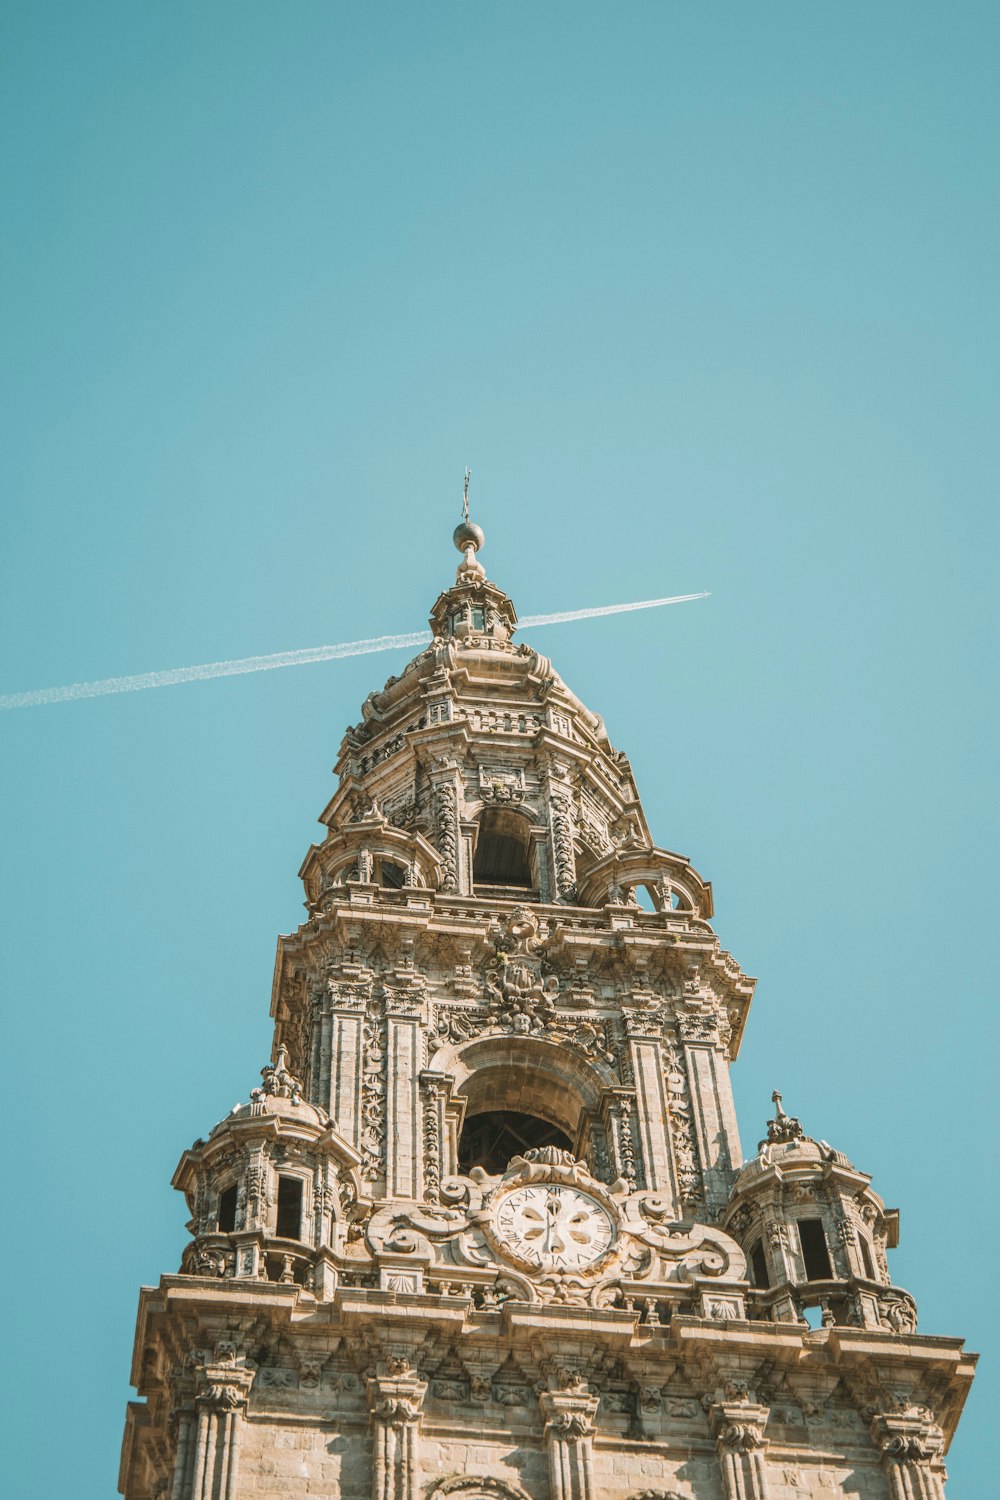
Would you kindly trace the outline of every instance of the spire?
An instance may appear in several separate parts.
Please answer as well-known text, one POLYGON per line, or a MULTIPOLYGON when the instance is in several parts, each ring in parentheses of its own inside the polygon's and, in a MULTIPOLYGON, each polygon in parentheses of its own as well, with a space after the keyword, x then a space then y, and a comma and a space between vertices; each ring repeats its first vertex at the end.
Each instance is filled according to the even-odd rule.
POLYGON ((465 556, 459 567, 456 581, 460 583, 485 579, 485 571, 476 557, 477 551, 484 545, 485 537, 481 528, 470 521, 469 506, 469 485, 472 471, 466 465, 463 494, 463 520, 455 530, 453 536, 454 544, 465 556))

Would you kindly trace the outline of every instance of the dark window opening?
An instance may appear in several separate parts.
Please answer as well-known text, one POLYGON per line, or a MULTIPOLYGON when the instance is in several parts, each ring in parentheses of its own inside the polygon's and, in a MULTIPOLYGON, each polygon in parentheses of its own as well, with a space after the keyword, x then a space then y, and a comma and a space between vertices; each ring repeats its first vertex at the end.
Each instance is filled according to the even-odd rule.
POLYGON ((293 1177, 279 1176, 276 1232, 278 1237, 299 1240, 301 1235, 302 1200, 303 1188, 301 1179, 293 1177))
POLYGON ((380 882, 383 887, 394 889, 400 889, 404 886, 406 872, 399 864, 383 859, 380 863, 380 882))
POLYGON ((235 1231, 238 1190, 238 1186, 234 1183, 223 1191, 219 1196, 218 1204, 217 1225, 219 1232, 228 1233, 235 1231))
POLYGON ((764 1248, 761 1240, 757 1240, 751 1248, 749 1256, 753 1285, 760 1289, 767 1289, 770 1284, 766 1258, 764 1248))
POLYGON ((474 884, 514 887, 529 890, 533 884, 528 853, 527 826, 523 818, 502 809, 486 809, 480 818, 473 873, 474 884))
POLYGON ((868 1279, 872 1280, 876 1279, 872 1256, 867 1240, 863 1236, 859 1236, 859 1241, 862 1260, 865 1274, 868 1279))
POLYGON ((564 1150, 572 1149, 572 1142, 562 1130, 546 1121, 531 1115, 512 1111, 490 1111, 467 1117, 459 1143, 459 1171, 466 1174, 475 1165, 494 1175, 504 1172, 512 1157, 527 1150, 551 1146, 564 1150))
POLYGON ((797 1226, 805 1268, 805 1272, 807 1280, 823 1280, 832 1278, 832 1269, 827 1245, 821 1221, 817 1219, 800 1219, 797 1226))

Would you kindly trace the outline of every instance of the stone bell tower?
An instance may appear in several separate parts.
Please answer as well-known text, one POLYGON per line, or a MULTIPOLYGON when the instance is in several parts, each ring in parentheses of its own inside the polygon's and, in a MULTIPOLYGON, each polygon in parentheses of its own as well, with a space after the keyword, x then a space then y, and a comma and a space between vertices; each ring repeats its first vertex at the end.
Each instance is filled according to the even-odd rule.
POLYGON ((885 1254, 896 1243, 897 1219, 849 1160, 777 1107, 756 1156, 743 1165, 729 1079, 755 985, 714 935, 711 888, 684 858, 652 842, 627 759, 538 651, 514 641, 516 612, 478 562, 483 532, 467 521, 454 534, 463 561, 431 612, 432 643, 366 704, 342 743, 323 838, 304 858, 306 921, 279 942, 273 989, 274 1055, 248 1099, 183 1155, 173 1181, 188 1202, 190 1239, 179 1271, 141 1292, 132 1379, 143 1399, 129 1406, 119 1485, 127 1500, 783 1500, 834 1495, 942 1500, 943 1460, 973 1372, 960 1340, 919 1334, 913 1298, 892 1284, 885 1254))

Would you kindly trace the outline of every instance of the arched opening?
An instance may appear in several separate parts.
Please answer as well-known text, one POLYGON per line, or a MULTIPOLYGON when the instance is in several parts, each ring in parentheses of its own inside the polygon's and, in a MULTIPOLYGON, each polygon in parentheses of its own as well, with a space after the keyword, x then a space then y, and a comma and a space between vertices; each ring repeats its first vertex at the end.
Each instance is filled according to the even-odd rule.
POLYGON ((550 1146, 569 1151, 573 1145, 568 1135, 550 1122, 530 1114, 508 1110, 489 1110, 467 1116, 460 1138, 458 1150, 459 1171, 465 1175, 476 1165, 492 1175, 502 1174, 512 1158, 525 1151, 550 1146))
POLYGON ((474 885, 529 890, 534 887, 530 855, 529 823, 522 815, 508 809, 486 808, 480 816, 473 868, 474 885))
POLYGON ((575 868, 577 885, 580 885, 588 873, 598 861, 600 857, 594 849, 582 840, 578 840, 576 850, 575 868))

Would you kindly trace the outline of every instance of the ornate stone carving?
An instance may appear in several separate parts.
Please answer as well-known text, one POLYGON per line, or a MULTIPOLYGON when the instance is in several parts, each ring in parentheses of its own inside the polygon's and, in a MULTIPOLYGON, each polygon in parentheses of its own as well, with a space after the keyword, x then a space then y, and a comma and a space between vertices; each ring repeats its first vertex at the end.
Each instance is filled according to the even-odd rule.
POLYGON ((569 900, 575 895, 576 881, 572 798, 568 790, 557 786, 550 793, 550 808, 553 844, 553 851, 557 892, 562 899, 569 900))
POLYGON ((435 800, 436 812, 437 846, 442 859, 444 871, 441 882, 441 890, 446 893, 458 891, 458 819, 454 787, 448 785, 438 786, 435 800))
POLYGON ((384 998, 379 997, 370 999, 366 1012, 363 1028, 363 1053, 361 1083, 361 1127, 359 1145, 363 1155, 361 1174, 365 1181, 374 1182, 384 1170, 386 1135, 386 1067, 387 1027, 384 998))
POLYGON ((774 1091, 771 1096, 775 1106, 775 1117, 767 1122, 767 1142, 772 1144, 789 1142, 802 1139, 804 1134, 800 1121, 796 1118, 788 1116, 782 1107, 782 1096, 778 1091, 774 1091))
POLYGON ((665 1068, 664 1079, 669 1101, 670 1133, 679 1190, 683 1203, 697 1206, 704 1201, 704 1184, 695 1141, 687 1069, 683 1053, 673 1037, 668 1037, 663 1054, 665 1068))
POLYGON ((289 1099, 294 1105, 301 1102, 303 1087, 301 1080, 293 1075, 287 1068, 288 1052, 283 1044, 278 1050, 276 1063, 267 1065, 261 1070, 262 1084, 251 1091, 251 1101, 257 1101, 269 1096, 289 1099))

